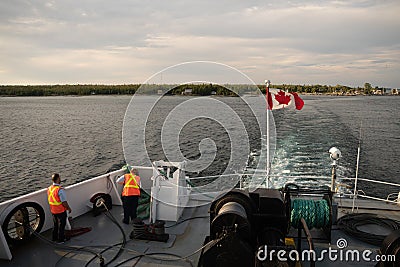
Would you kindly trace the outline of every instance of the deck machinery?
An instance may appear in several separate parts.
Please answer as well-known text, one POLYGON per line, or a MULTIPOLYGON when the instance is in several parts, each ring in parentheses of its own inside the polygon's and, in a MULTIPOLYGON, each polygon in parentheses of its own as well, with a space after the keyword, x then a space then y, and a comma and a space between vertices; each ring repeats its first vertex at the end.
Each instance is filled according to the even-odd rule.
MULTIPOLYGON (((289 260, 284 262, 280 262, 275 255, 259 255, 267 252, 263 248, 268 248, 268 251, 273 251, 284 250, 288 252, 295 249, 293 243, 289 245, 284 239, 288 236, 291 225, 292 208, 291 203, 291 195, 293 195, 293 190, 288 189, 282 190, 260 188, 252 192, 247 190, 235 189, 216 199, 210 206, 210 235, 206 237, 204 244, 210 244, 203 249, 198 266, 295 266, 297 261, 289 260)), ((298 239, 301 241, 301 231, 309 233, 308 227, 303 219, 300 228, 298 239)), ((327 201, 330 205, 329 210, 329 220, 325 223, 329 232, 332 221, 332 213, 331 202, 327 201)))

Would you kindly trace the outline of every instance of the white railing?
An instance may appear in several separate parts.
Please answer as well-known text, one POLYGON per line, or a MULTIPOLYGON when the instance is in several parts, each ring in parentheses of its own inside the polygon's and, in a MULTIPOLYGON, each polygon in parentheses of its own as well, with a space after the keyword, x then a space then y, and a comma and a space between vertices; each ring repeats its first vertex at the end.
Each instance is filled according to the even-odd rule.
MULTIPOLYGON (((400 187, 400 184, 390 182, 386 182, 382 181, 369 179, 363 178, 358 178, 357 177, 358 181, 363 181, 370 182, 374 183, 383 184, 387 185, 400 187)), ((354 182, 356 178, 341 178, 341 180, 354 180, 354 182)))
MULTIPOLYGON (((354 178, 345 177, 337 179, 343 182, 347 181, 351 181, 355 182, 356 180, 359 182, 361 181, 371 183, 379 184, 389 186, 393 186, 399 188, 397 192, 390 193, 386 198, 382 198, 366 194, 363 190, 354 190, 350 185, 341 183, 337 183, 338 186, 347 187, 353 192, 349 193, 341 193, 340 196, 348 197, 353 199, 357 199, 357 197, 381 201, 388 203, 400 204, 400 188, 400 184, 364 178, 354 178)), ((252 170, 251 169, 252 173, 242 173, 226 174, 210 176, 195 177, 186 179, 190 181, 190 185, 193 186, 193 182, 200 181, 205 179, 209 179, 229 177, 239 177, 238 180, 241 189, 246 187, 243 181, 243 177, 260 177, 265 179, 266 171, 262 170, 252 170)), ((268 179, 271 180, 269 184, 273 184, 274 178, 278 178, 287 180, 300 179, 298 178, 305 179, 321 180, 330 181, 332 177, 324 176, 301 176, 279 175, 269 175, 268 179)), ((215 184, 215 190, 222 188, 219 186, 225 180, 221 179, 222 180, 215 184)))
POLYGON ((358 197, 375 200, 378 201, 382 201, 388 203, 392 203, 400 205, 400 184, 395 183, 376 180, 363 178, 341 178, 341 180, 353 181, 355 182, 356 180, 361 181, 377 184, 396 187, 399 189, 398 191, 393 193, 389 193, 386 198, 387 199, 374 196, 368 195, 362 190, 355 190, 354 189, 352 193, 342 194, 351 198, 356 199, 358 197), (397 195, 397 197, 395 200, 391 200, 392 197, 397 195))

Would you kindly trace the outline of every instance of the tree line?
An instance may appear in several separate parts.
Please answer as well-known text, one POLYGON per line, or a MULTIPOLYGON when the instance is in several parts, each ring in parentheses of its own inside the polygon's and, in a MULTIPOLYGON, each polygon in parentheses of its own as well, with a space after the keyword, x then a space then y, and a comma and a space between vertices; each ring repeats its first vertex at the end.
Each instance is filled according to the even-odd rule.
POLYGON ((134 94, 139 86, 140 85, 2 85, 0 88, 0 95, 7 96, 51 96, 74 95, 86 95, 99 94, 103 95, 112 94, 134 94))
MULTIPOLYGON (((137 92, 139 88, 141 94, 157 94, 180 95, 186 94, 203 96, 208 95, 233 96, 245 94, 256 94, 258 89, 265 94, 266 89, 264 85, 255 85, 233 84, 218 85, 216 84, 185 84, 181 85, 153 84, 148 84, 142 85, 138 84, 108 85, 87 84, 81 85, 0 85, 0 96, 52 96, 75 95, 114 95, 123 94, 131 95, 137 92)), ((356 93, 367 94, 372 94, 373 87, 367 82, 364 87, 352 87, 341 85, 332 86, 330 85, 304 85, 282 84, 272 85, 271 88, 277 88, 285 91, 292 92, 315 94, 352 94, 356 93)))

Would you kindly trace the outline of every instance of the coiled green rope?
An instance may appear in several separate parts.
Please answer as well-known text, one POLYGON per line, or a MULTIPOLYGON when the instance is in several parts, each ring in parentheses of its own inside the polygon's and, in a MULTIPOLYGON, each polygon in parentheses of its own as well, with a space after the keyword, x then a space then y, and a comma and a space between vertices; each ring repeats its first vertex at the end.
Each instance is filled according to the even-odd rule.
POLYGON ((309 229, 316 228, 322 228, 328 226, 330 221, 330 208, 328 202, 325 200, 295 199, 291 201, 291 225, 295 228, 301 227, 301 218, 304 219, 309 229))

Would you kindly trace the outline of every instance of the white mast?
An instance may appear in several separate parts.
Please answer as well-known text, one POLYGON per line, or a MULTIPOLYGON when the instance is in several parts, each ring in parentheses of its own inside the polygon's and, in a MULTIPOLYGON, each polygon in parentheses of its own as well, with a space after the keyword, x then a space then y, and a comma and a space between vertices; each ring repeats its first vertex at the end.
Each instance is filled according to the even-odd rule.
POLYGON ((266 138, 267 154, 266 159, 267 157, 266 174, 266 185, 268 189, 270 187, 269 183, 270 163, 270 132, 269 119, 269 115, 270 109, 268 100, 269 96, 269 92, 270 80, 265 80, 266 88, 266 132, 266 138))
POLYGON ((360 133, 358 147, 357 156, 356 167, 355 180, 353 196, 352 208, 352 212, 354 212, 355 204, 355 200, 357 199, 358 193, 357 189, 358 179, 359 166, 360 156, 361 147, 362 133, 362 120, 360 123, 360 133))

